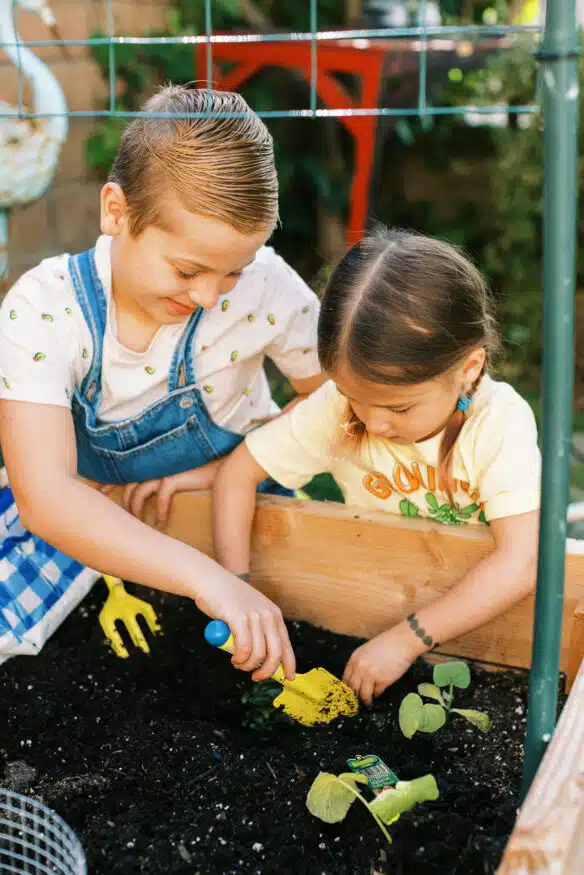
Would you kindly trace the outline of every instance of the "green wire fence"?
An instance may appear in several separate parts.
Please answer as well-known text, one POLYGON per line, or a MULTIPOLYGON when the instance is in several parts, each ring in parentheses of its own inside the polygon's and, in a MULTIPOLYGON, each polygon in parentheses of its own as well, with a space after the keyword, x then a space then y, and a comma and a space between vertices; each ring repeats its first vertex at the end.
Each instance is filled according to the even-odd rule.
MULTIPOLYGON (((542 438, 543 456, 542 493, 538 573, 522 796, 526 794, 555 726, 563 600, 572 418, 574 312, 579 91, 578 65, 579 39, 576 23, 576 0, 548 0, 542 39, 534 40, 540 65, 544 147, 544 327, 542 391, 543 397, 542 438)), ((528 32, 538 37, 540 28, 520 26, 425 26, 394 28, 360 28, 318 31, 318 0, 308 0, 309 31, 292 33, 226 34, 213 33, 212 0, 204 0, 204 34, 169 37, 132 37, 116 35, 111 0, 106 0, 108 36, 82 40, 55 40, 0 43, 17 49, 47 46, 107 46, 109 54, 109 108, 102 110, 86 110, 67 113, 72 117, 132 118, 143 114, 116 108, 116 46, 127 45, 203 46, 206 55, 207 85, 212 88, 213 45, 232 42, 310 43, 311 70, 308 105, 304 109, 259 111, 262 118, 340 118, 346 116, 419 117, 474 113, 482 115, 539 113, 538 105, 494 105, 432 106, 427 95, 427 61, 432 39, 475 39, 508 37, 528 32), (419 43, 418 103, 411 107, 324 108, 318 104, 317 77, 320 43, 335 40, 392 40, 407 38, 419 43)), ((43 118, 51 115, 27 111, 23 104, 23 70, 18 63, 18 118, 43 118)), ((426 0, 421 0, 418 20, 425 21, 426 0)), ((168 117, 168 113, 151 113, 151 117, 168 117)))

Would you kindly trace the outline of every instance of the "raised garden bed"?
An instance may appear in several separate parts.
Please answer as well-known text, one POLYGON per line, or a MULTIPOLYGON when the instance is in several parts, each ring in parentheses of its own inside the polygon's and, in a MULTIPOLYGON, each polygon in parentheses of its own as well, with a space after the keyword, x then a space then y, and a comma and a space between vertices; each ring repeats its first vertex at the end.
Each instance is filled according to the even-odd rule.
MULTIPOLYGON (((458 700, 490 714, 494 727, 486 736, 455 716, 436 735, 417 735, 408 742, 396 723, 399 703, 420 681, 430 680, 431 669, 421 662, 385 695, 374 710, 324 728, 308 729, 275 720, 268 728, 246 726, 263 715, 241 697, 251 688, 248 676, 233 670, 227 655, 214 650, 203 642, 204 619, 190 602, 155 593, 151 597, 160 614, 165 636, 156 640, 150 657, 135 652, 130 660, 118 660, 105 643, 96 616, 106 594, 100 583, 77 612, 68 619, 38 657, 11 660, 0 669, 0 784, 38 797, 57 810, 77 832, 86 850, 90 875, 118 875, 174 873, 209 875, 283 872, 370 875, 374 872, 395 875, 482 875, 495 872, 515 820, 521 766, 527 685, 526 673, 473 671, 473 685, 458 700), (412 811, 390 828, 394 843, 390 849, 367 813, 357 805, 342 824, 329 826, 311 817, 304 804, 307 792, 318 771, 346 772, 346 758, 365 753, 378 753, 403 780, 431 772, 437 780, 441 798, 412 811)), ((356 640, 293 622, 291 628, 301 671, 320 664, 339 674, 356 640)))

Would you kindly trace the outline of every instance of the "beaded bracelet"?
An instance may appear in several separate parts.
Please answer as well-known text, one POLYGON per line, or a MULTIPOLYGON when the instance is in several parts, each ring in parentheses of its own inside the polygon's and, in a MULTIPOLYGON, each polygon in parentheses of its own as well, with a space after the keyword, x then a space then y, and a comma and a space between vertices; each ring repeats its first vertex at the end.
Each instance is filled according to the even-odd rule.
POLYGON ((436 642, 435 642, 431 635, 427 633, 425 629, 421 627, 415 613, 411 613, 407 618, 407 621, 410 627, 414 632, 422 641, 424 645, 432 649, 441 646, 436 642))

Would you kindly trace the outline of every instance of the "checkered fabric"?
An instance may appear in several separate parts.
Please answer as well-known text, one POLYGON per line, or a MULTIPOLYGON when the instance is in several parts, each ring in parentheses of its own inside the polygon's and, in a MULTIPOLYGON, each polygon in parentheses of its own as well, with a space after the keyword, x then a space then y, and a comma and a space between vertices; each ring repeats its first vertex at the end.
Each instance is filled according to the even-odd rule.
POLYGON ((7 485, 0 489, 0 664, 12 655, 33 655, 39 652, 45 642, 65 618, 85 596, 99 576, 98 572, 83 566, 22 527, 11 489, 7 485))

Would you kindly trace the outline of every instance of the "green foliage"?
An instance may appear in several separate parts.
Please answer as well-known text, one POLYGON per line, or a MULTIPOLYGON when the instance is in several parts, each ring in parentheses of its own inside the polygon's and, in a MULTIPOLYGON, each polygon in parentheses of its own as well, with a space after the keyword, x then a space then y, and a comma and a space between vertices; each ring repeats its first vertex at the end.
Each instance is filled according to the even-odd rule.
MULTIPOLYGON (((509 373, 524 384, 536 385, 541 356, 542 232, 543 208, 543 140, 540 114, 508 115, 508 122, 502 126, 489 125, 487 115, 479 127, 473 128, 462 115, 437 118, 428 132, 413 128, 412 147, 428 168, 437 174, 447 174, 451 191, 468 193, 454 198, 446 210, 440 204, 419 202, 414 207, 403 201, 395 208, 396 221, 445 238, 470 252, 486 275, 496 295, 506 346, 509 373)), ((504 48, 490 56, 483 68, 465 71, 456 68, 444 81, 430 81, 431 100, 435 105, 456 106, 533 106, 541 101, 533 38, 520 37, 511 48, 504 48)), ((584 285, 584 199, 579 196, 577 289, 584 285)), ((584 130, 581 123, 579 186, 584 186, 584 130)), ((584 58, 580 67, 581 89, 584 72, 584 58)))
POLYGON ((381 820, 388 825, 396 821, 401 814, 427 801, 436 801, 439 797, 439 791, 434 777, 429 774, 410 781, 399 781, 394 788, 389 788, 377 796, 371 804, 371 810, 378 815, 381 820))
POLYGON ((433 733, 443 726, 446 720, 445 710, 439 705, 424 703, 420 695, 411 692, 402 701, 399 712, 399 726, 406 738, 412 738, 417 731, 428 733, 433 733))
POLYGON ((306 804, 310 813, 327 823, 337 823, 343 821, 356 798, 366 807, 391 845, 391 838, 385 827, 397 821, 402 813, 412 809, 415 805, 430 800, 435 800, 440 796, 434 776, 428 775, 409 781, 398 781, 395 787, 387 789, 370 802, 359 792, 357 784, 368 785, 366 776, 350 773, 344 773, 338 776, 321 771, 314 781, 307 796, 306 804))
POLYGON ((341 822, 345 817, 356 797, 356 784, 368 784, 366 776, 350 773, 344 773, 338 776, 332 774, 321 772, 312 784, 307 797, 306 804, 311 814, 329 824, 341 822))
POLYGON ((463 662, 446 662, 435 665, 433 671, 433 678, 434 684, 438 687, 454 686, 460 689, 466 689, 470 684, 471 679, 468 664, 463 662))
POLYGON ((241 697, 241 701, 246 707, 245 715, 242 721, 242 725, 259 731, 266 732, 272 731, 275 726, 283 724, 291 725, 293 721, 281 710, 273 706, 273 700, 283 691, 278 683, 268 679, 254 684, 245 690, 241 697))
POLYGON ((449 713, 456 713, 462 716, 481 731, 487 733, 491 725, 488 715, 475 710, 453 708, 454 688, 467 689, 470 684, 470 670, 465 662, 445 662, 433 667, 433 684, 423 683, 418 685, 418 694, 410 693, 403 698, 399 711, 399 725, 404 736, 411 739, 416 732, 434 733, 444 725, 449 713), (430 704, 423 701, 422 696, 435 700, 439 704, 430 704))

